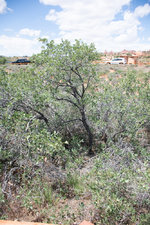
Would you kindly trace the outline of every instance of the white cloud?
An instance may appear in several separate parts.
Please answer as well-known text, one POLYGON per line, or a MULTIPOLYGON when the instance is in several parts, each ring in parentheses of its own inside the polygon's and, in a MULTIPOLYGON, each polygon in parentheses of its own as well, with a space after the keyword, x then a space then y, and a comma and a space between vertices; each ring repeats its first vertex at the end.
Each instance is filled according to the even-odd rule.
POLYGON ((52 9, 49 13, 45 18, 46 20, 55 22, 58 26, 60 31, 58 39, 61 38, 72 40, 81 38, 83 40, 87 42, 94 42, 97 48, 102 51, 106 49, 119 50, 126 48, 132 48, 136 47, 140 48, 145 45, 140 45, 140 41, 138 36, 138 32, 142 27, 140 22, 140 18, 145 16, 150 13, 150 5, 146 4, 142 6, 138 6, 133 12, 127 11, 123 12, 123 7, 130 4, 131 0, 112 0, 114 1, 106 0, 78 0, 74 1, 66 0, 38 0, 42 3, 46 5, 60 6, 62 10, 58 11, 52 9), (115 16, 119 13, 122 13, 123 19, 119 21, 115 20, 115 16))
POLYGON ((22 29, 18 32, 20 33, 18 34, 25 35, 33 37, 36 36, 34 37, 39 37, 41 32, 40 30, 34 30, 26 28, 22 29))
POLYGON ((7 5, 6 0, 0 0, 0 14, 6 13, 8 11, 12 12, 13 10, 7 7, 7 5))
POLYGON ((58 17, 58 13, 54 10, 52 10, 54 9, 50 10, 48 15, 46 15, 45 19, 51 21, 56 21, 58 17))
POLYGON ((41 47, 39 41, 37 39, 33 39, 31 40, 26 38, 16 37, 9 37, 5 35, 1 35, 3 36, 0 36, 0 55, 9 56, 22 56, 26 55, 31 56, 34 52, 34 54, 39 52, 41 51, 41 47))
POLYGON ((6 13, 7 8, 7 4, 5 0, 0 0, 0 14, 4 13, 5 11, 6 13))
POLYGON ((139 6, 135 9, 134 14, 136 17, 143 17, 149 14, 150 12, 150 5, 148 4, 143 5, 145 6, 139 6))

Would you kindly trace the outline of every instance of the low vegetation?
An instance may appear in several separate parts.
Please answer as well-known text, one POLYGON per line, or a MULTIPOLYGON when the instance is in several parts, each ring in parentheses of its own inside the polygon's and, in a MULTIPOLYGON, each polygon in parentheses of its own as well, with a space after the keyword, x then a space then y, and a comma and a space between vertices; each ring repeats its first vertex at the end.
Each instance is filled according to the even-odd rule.
POLYGON ((45 40, 41 40, 45 46, 41 53, 32 57, 33 65, 23 66, 15 71, 8 72, 5 67, 1 67, 0 74, 0 176, 1 183, 0 194, 0 219, 12 219, 70 225, 78 224, 85 219, 91 221, 95 224, 114 225, 131 224, 148 225, 150 220, 150 191, 149 187, 150 179, 149 161, 150 139, 150 74, 148 66, 145 72, 131 66, 121 65, 96 65, 91 63, 99 57, 93 44, 89 45, 77 40, 74 44, 64 40, 59 44, 45 40))
POLYGON ((5 64, 7 60, 5 57, 1 56, 0 57, 0 64, 5 64))

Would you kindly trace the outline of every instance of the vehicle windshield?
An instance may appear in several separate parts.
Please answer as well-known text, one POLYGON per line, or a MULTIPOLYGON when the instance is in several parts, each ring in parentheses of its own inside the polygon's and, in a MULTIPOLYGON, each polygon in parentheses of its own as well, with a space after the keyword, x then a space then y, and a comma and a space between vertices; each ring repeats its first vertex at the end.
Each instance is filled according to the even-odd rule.
POLYGON ((26 61, 26 59, 18 59, 17 61, 23 62, 21 61, 26 61))
POLYGON ((118 59, 114 59, 111 61, 122 61, 124 59, 116 58, 118 59))

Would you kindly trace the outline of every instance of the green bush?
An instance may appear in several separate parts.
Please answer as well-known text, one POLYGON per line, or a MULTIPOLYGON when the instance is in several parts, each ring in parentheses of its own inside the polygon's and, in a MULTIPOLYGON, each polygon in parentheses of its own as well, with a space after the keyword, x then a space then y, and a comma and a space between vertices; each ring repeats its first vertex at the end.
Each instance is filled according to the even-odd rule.
POLYGON ((7 60, 5 57, 1 56, 0 57, 0 64, 5 64, 7 60))
POLYGON ((90 189, 93 195, 93 200, 97 209, 99 213, 96 224, 108 224, 112 225, 116 223, 119 224, 130 224, 135 223, 140 225, 148 223, 148 216, 150 201, 149 183, 150 181, 148 162, 145 158, 141 159, 134 153, 133 149, 129 146, 125 145, 126 146, 115 146, 107 150, 107 152, 101 154, 97 160, 92 172, 88 180, 90 189))

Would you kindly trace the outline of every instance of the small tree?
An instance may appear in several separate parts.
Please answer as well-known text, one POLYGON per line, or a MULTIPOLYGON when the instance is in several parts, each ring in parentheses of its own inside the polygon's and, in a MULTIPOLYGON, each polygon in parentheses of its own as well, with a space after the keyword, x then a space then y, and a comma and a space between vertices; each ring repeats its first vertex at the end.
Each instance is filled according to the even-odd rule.
POLYGON ((44 50, 39 54, 33 57, 35 62, 43 71, 43 78, 45 81, 45 88, 47 84, 49 86, 55 100, 68 103, 72 107, 77 111, 77 118, 69 120, 69 122, 81 121, 86 131, 88 136, 89 154, 93 153, 92 149, 93 143, 93 135, 92 130, 89 124, 86 112, 88 106, 91 87, 96 82, 95 75, 95 65, 91 63, 98 58, 98 54, 93 44, 88 45, 80 41, 76 40, 74 44, 71 44, 68 40, 63 41, 59 44, 55 44, 53 40, 49 43, 44 39, 40 41, 42 41, 46 46, 44 50))

